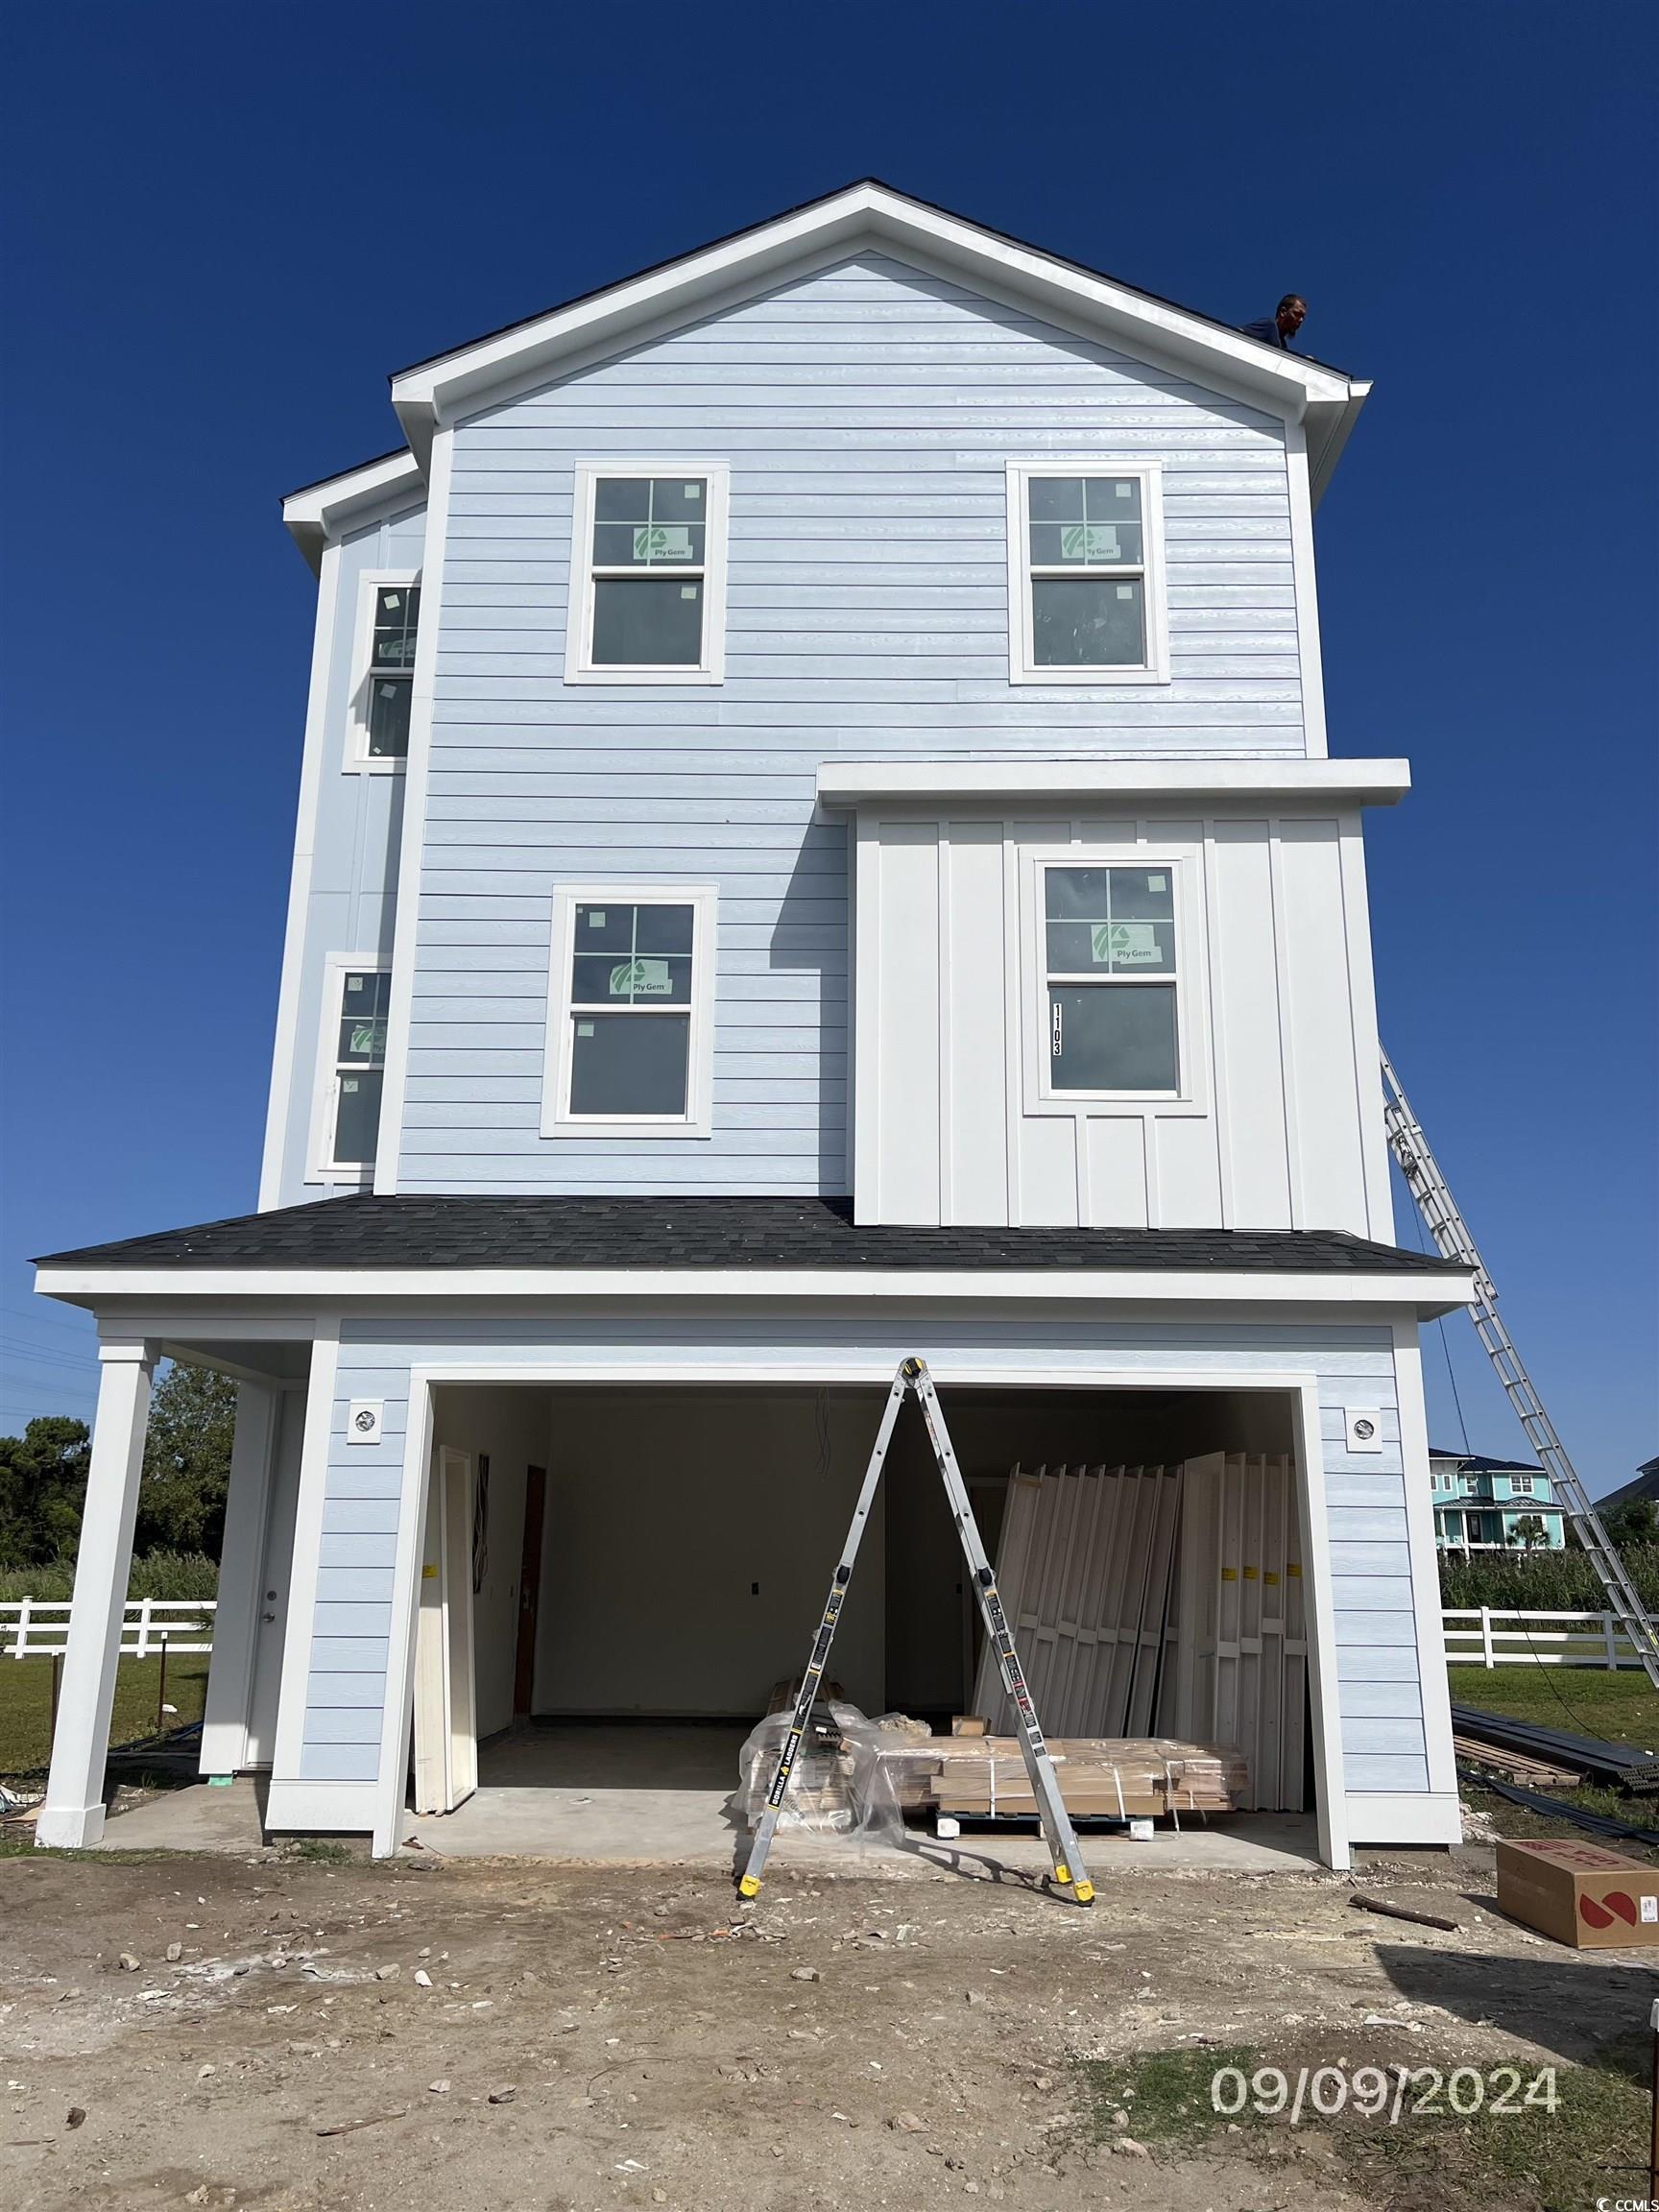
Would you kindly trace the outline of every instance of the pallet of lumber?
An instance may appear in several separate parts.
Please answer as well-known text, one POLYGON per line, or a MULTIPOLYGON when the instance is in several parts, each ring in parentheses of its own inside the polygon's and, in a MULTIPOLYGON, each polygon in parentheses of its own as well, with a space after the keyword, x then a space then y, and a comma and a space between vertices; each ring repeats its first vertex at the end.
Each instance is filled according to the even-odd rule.
POLYGON ((1519 1752, 1489 1745, 1464 1735, 1454 1735, 1454 1750, 1458 1762, 1492 1772, 1510 1782, 1541 1790, 1579 1787, 1585 1778, 1582 1771, 1548 1763, 1519 1752))
MULTIPOLYGON (((1249 1774, 1243 1755, 1234 1748, 1161 1739, 1050 1739, 1049 1743, 1064 1804, 1075 1817, 1107 1818, 1236 1812, 1248 1801, 1249 1774)), ((989 1736, 980 1738, 939 1738, 882 1750, 882 1758, 904 1810, 974 1818, 1034 1817, 1036 1806, 1017 1737, 989 1736)))

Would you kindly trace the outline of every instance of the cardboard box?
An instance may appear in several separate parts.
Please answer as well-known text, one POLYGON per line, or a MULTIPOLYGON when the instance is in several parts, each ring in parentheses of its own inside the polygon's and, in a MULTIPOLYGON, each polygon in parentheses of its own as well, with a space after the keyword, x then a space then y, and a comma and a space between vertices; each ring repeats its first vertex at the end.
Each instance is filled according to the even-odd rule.
POLYGON ((1500 1840, 1497 1847, 1498 1904, 1504 1912, 1562 1943, 1578 1948, 1659 1947, 1659 1866, 1642 1863, 1588 1839, 1548 1839, 1535 1840, 1500 1840))

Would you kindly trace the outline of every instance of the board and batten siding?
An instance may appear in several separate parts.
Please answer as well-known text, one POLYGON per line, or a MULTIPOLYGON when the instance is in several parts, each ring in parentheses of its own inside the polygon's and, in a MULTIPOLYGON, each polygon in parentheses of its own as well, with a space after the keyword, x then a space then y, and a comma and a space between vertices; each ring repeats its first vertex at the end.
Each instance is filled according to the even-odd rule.
POLYGON ((1446 1697, 1440 1652, 1420 1654, 1406 1512, 1405 1471, 1393 1339, 1389 1327, 1316 1320, 1129 1322, 1058 1304, 995 1310, 929 1309, 874 1299, 857 1308, 798 1314, 738 1300, 698 1312, 626 1312, 570 1307, 540 1320, 469 1316, 394 1323, 351 1322, 342 1331, 321 1505, 322 1527, 314 1594, 295 1588, 292 1603, 313 1607, 299 1781, 365 1784, 378 1777, 412 1368, 434 1364, 487 1381, 493 1370, 534 1367, 538 1381, 581 1380, 591 1362, 637 1363, 642 1388, 665 1365, 685 1381, 700 1367, 776 1387, 780 1372, 807 1365, 821 1381, 884 1379, 897 1342, 923 1344, 948 1404, 952 1377, 1001 1362, 1050 1373, 1055 1386, 1152 1374, 1186 1376, 1306 1373, 1318 1378, 1346 1792, 1380 1797, 1429 1792, 1423 1682, 1427 1664, 1435 1695, 1446 1697), (1355 1406, 1379 1413, 1382 1451, 1358 1457, 1346 1452, 1346 1409, 1355 1406), (349 1407, 359 1398, 383 1403, 382 1438, 369 1447, 347 1442, 349 1407))
POLYGON ((878 253, 864 252, 481 413, 453 430, 398 1189, 406 1190, 840 1192, 848 1188, 849 849, 845 823, 814 815, 815 770, 826 757, 1303 756, 1304 725, 1285 428, 1277 419, 878 253), (540 1129, 551 902, 557 882, 607 880, 714 882, 720 893, 712 1138, 542 1137, 540 1129), (1163 463, 1172 682, 1163 686, 1012 685, 1008 676, 1007 462, 1092 453, 1163 463), (725 682, 718 685, 590 686, 564 682, 576 463, 725 461, 731 469, 725 682))
POLYGON ((861 1220, 1153 1228, 1341 1229, 1391 1241, 1392 1205, 1382 1143, 1377 1033, 1359 817, 1222 815, 1162 808, 1154 817, 926 816, 912 808, 858 814, 855 1194, 861 1220), (1037 1090, 1046 1005, 1033 855, 1176 860, 1184 1094, 1169 1101, 1042 1099, 1037 1090))

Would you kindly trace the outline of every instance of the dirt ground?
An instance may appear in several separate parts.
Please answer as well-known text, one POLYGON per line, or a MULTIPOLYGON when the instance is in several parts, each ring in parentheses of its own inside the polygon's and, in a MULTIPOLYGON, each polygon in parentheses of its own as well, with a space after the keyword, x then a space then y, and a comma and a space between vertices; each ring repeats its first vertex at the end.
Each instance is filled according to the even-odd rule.
MULTIPOLYGON (((1659 1979, 1636 1955, 1574 1955, 1495 1916, 1489 1850, 1372 1861, 1358 1874, 1145 1875, 1113 1881, 1087 1911, 1017 1881, 967 1880, 944 1867, 897 1881, 775 1874, 751 1909, 712 1873, 506 1863, 327 1863, 314 1858, 0 1858, 0 2201, 10 2208, 209 2204, 346 2212, 425 2201, 492 2208, 733 2207, 923 2206, 966 2197, 1044 2212, 1101 2204, 1291 2212, 1438 2202, 1420 2176, 1390 2181, 1342 2159, 1331 2132, 1303 2123, 1234 2129, 1205 2110, 1196 2141, 1170 2142, 1114 2101, 1136 2055, 1248 2049, 1314 2064, 1567 2068, 1647 2022, 1659 1979), (1455 1935, 1382 1919, 1351 1908, 1356 1887, 1455 1918, 1455 1935)), ((1583 2204, 1610 2192, 1606 2144, 1568 2110, 1551 2123, 1583 2171, 1583 2204)))

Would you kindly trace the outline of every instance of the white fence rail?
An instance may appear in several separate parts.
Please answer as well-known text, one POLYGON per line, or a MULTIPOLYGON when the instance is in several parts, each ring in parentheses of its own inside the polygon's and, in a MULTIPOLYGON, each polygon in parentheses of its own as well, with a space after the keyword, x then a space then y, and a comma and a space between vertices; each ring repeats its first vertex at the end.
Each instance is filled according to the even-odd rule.
MULTIPOLYGON (((129 1600, 125 1607, 120 1647, 122 1656, 147 1657, 210 1653, 217 1600, 129 1600)), ((0 1659, 62 1655, 67 1646, 71 1601, 26 1599, 0 1602, 0 1659)))
POLYGON ((1509 1665, 1589 1667, 1606 1670, 1643 1666, 1642 1657, 1612 1613, 1460 1608, 1442 1611, 1447 1661, 1479 1664, 1488 1670, 1509 1665))

